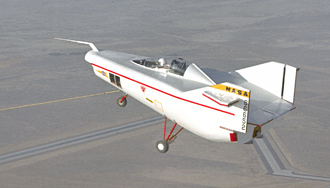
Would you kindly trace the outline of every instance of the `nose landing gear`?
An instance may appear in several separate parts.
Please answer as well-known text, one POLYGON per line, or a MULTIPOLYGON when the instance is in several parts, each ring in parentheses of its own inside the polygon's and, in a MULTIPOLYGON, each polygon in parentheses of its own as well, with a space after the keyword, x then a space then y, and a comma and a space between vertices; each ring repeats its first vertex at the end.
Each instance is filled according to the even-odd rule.
POLYGON ((125 107, 127 103, 127 99, 125 99, 129 96, 127 94, 123 96, 118 98, 117 101, 118 106, 123 107, 125 107))

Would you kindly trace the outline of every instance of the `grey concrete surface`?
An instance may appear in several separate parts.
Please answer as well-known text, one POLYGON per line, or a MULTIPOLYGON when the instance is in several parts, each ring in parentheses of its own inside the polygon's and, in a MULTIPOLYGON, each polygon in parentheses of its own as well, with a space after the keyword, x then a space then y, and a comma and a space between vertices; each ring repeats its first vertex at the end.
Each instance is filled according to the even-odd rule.
MULTIPOLYGON (((258 1, 254 0, 230 1, 160 1, 156 0, 126 1, 42 1, 2 0, 0 8, 1 41, 0 50, 0 155, 15 152, 101 130, 155 117, 157 114, 133 99, 129 99, 127 108, 117 107, 115 100, 122 94, 118 92, 50 103, 46 102, 113 91, 117 90, 94 76, 83 58, 89 47, 53 40, 54 37, 69 38, 93 42, 100 49, 107 49, 148 56, 178 55, 190 60, 202 67, 231 71, 269 61, 277 61, 299 67, 296 101, 297 109, 273 122, 273 127, 265 136, 285 168, 291 172, 319 177, 330 177, 329 106, 329 85, 330 3, 326 1, 258 1), (40 104, 34 106, 22 107, 31 104, 40 104)), ((330 182, 270 175, 267 168, 252 145, 216 143, 202 139, 186 131, 182 132, 165 155, 157 152, 154 145, 156 141, 162 137, 162 123, 152 126, 56 150, 0 165, 0 187, 7 187, 329 187, 330 182)))

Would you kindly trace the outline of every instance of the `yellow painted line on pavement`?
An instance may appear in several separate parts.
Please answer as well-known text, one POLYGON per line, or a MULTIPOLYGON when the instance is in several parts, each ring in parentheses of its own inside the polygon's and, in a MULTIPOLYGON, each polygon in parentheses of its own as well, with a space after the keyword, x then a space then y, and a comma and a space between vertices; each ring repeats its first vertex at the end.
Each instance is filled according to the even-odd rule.
POLYGON ((57 100, 44 102, 32 104, 24 105, 20 106, 12 107, 1 109, 0 110, 0 111, 4 111, 9 110, 23 108, 28 107, 41 105, 46 104, 54 103, 59 102, 71 100, 83 98, 95 96, 114 93, 117 92, 121 91, 119 90, 115 90, 117 91, 113 91, 101 93, 94 94, 81 96, 69 98, 57 100))

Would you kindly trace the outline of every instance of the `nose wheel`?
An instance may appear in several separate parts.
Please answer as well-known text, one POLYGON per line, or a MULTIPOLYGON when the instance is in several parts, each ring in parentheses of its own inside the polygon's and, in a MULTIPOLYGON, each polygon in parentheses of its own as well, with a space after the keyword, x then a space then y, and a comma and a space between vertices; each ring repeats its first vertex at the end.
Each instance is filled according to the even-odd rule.
POLYGON ((124 95, 124 96, 118 98, 117 101, 118 106, 123 107, 125 107, 127 103, 127 99, 125 99, 129 96, 128 95, 124 95))

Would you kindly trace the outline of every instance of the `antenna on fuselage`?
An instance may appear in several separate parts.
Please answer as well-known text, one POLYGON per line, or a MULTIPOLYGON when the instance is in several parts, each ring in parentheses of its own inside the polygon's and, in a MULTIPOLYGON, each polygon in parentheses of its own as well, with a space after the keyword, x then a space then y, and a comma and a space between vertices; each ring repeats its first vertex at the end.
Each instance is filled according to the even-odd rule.
POLYGON ((83 44, 87 44, 91 47, 93 51, 99 51, 93 43, 89 42, 79 41, 68 39, 59 38, 55 38, 53 39, 59 40, 72 42, 77 43, 83 44))

